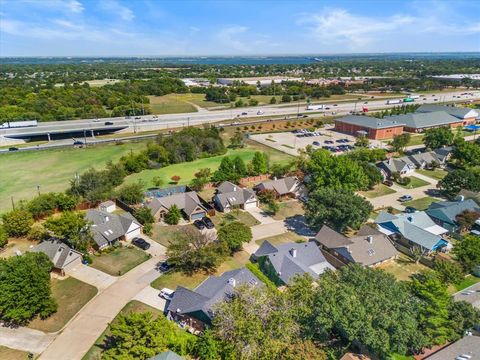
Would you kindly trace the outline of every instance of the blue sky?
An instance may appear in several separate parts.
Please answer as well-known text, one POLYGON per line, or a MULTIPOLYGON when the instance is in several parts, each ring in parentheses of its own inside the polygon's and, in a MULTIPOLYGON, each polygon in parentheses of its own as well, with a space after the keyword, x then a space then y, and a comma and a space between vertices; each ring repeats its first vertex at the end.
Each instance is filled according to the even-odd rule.
POLYGON ((441 1, 420 0, 416 1, 316 1, 288 0, 254 1, 119 0, 0 0, 0 56, 54 56, 199 55, 305 54, 349 53, 362 52, 409 52, 480 51, 480 1, 459 0, 441 1))

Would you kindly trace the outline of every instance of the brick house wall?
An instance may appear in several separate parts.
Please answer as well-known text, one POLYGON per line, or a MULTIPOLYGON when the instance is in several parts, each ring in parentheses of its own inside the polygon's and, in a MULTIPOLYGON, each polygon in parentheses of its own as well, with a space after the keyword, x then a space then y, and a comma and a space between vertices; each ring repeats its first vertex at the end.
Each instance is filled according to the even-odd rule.
POLYGON ((394 137, 403 133, 403 125, 389 128, 376 129, 360 126, 342 122, 336 119, 335 124, 335 130, 341 132, 346 133, 352 135, 357 135, 357 131, 363 131, 367 132, 369 139, 379 140, 384 139, 389 139, 394 137))

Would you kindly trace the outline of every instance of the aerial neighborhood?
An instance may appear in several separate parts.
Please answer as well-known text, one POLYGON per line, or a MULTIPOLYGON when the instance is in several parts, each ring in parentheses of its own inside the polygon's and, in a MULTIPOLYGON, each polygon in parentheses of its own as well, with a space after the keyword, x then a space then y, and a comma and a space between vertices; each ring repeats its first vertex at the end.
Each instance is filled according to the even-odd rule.
MULTIPOLYGON (((405 18, 399 12, 380 20, 373 13, 356 17, 353 4, 338 4, 319 13, 312 10, 313 2, 294 4, 312 16, 288 25, 275 41, 255 25, 222 27, 217 18, 246 18, 269 26, 292 2, 269 3, 219 2, 218 8, 209 2, 135 2, 155 36, 143 36, 139 10, 123 0, 98 2, 74 1, 6 2, 0 16, 0 134, 0 360, 318 360, 480 360, 480 55, 474 52, 400 53, 344 54, 348 42, 371 50, 383 35, 436 49, 421 39, 430 35, 419 15, 405 18), (319 37, 330 55, 257 55, 291 49, 296 40, 288 34, 292 26, 302 26, 302 34, 310 31, 309 54, 318 51, 319 37), (88 47, 108 57, 50 56, 39 48, 52 37, 69 53, 75 44, 82 55, 88 47), (115 25, 88 27, 89 15, 100 13, 116 17, 115 25), (35 50, 39 57, 2 54, 20 40, 22 53, 35 50), (222 43, 226 56, 187 56, 191 48, 211 54, 222 43), (162 49, 186 56, 137 56, 162 49), (34 20, 8 20, 18 8, 34 20), (326 37, 346 46, 340 50, 326 45, 326 37), (203 17, 216 22, 206 26, 191 20, 203 17), (426 30, 416 37, 408 36, 416 26, 426 30), (43 17, 52 30, 35 22, 43 17)), ((447 26, 459 42, 477 32, 461 23, 447 26)), ((452 22, 462 20, 453 10, 465 4, 430 3, 452 14, 452 22)), ((472 2, 462 14, 479 14, 478 4, 472 2)), ((431 11, 431 26, 437 30, 440 11, 431 11)), ((427 5, 406 3, 406 13, 427 5)), ((381 10, 386 2, 375 2, 381 10)))

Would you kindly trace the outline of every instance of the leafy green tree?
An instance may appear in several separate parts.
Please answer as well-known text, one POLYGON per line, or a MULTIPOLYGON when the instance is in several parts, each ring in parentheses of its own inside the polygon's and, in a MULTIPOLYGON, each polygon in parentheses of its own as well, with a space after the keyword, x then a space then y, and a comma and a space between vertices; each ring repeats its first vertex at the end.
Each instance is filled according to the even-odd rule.
POLYGON ((271 104, 276 104, 277 102, 277 101, 276 97, 272 97, 269 102, 271 104))
POLYGON ((38 223, 36 223, 31 226, 29 233, 28 231, 27 237, 31 240, 39 241, 47 239, 49 237, 48 233, 42 224, 38 223))
POLYGON ((32 215, 29 211, 22 209, 16 209, 2 215, 3 227, 9 236, 15 237, 19 237, 27 235, 33 223, 33 219, 32 215))
POLYGON ((144 199, 143 184, 140 182, 136 182, 138 183, 126 184, 124 185, 118 190, 117 195, 119 199, 128 204, 132 205, 140 203, 144 199))
POLYGON ((480 145, 473 142, 461 141, 454 147, 452 159, 460 166, 464 168, 478 166, 480 166, 480 145))
POLYGON ((460 282, 464 276, 462 267, 458 264, 456 262, 444 260, 436 260, 434 263, 434 269, 436 272, 439 279, 446 284, 454 284, 460 282))
POLYGON ((8 236, 7 232, 1 224, 0 227, 0 249, 4 247, 8 242, 8 236))
POLYGON ((432 149, 436 149, 447 145, 451 145, 454 140, 454 134, 449 128, 443 127, 435 128, 426 130, 423 139, 424 143, 426 147, 432 149))
POLYGON ((268 213, 272 214, 273 215, 277 214, 277 213, 280 209, 280 207, 276 201, 274 200, 267 203, 267 209, 268 213))
POLYGON ((466 210, 456 216, 456 221, 458 225, 460 231, 465 231, 469 230, 473 227, 475 223, 480 217, 480 211, 474 211, 466 210))
POLYGON ((57 305, 55 301, 52 297, 50 285, 50 272, 53 268, 53 264, 45 254, 39 253, 28 252, 21 256, 16 256, 5 259, 0 258, 0 319, 8 324, 23 325, 38 315, 44 319, 56 311, 57 305))
POLYGON ((154 178, 153 176, 152 182, 154 186, 160 188, 163 184, 164 186, 164 180, 159 176, 155 176, 154 178))
POLYGON ((253 175, 255 175, 266 174, 268 171, 268 158, 266 153, 262 152, 255 152, 254 155, 253 159, 251 160, 250 167, 251 171, 249 172, 253 175))
POLYGON ((243 134, 239 131, 236 131, 235 133, 230 140, 230 147, 235 148, 243 148, 244 146, 244 138, 243 134))
POLYGON ((290 344, 282 355, 282 360, 295 360, 299 359, 306 360, 326 360, 327 356, 325 352, 314 344, 311 340, 305 340, 290 344))
POLYGON ((365 136, 358 136, 356 139, 355 143, 355 147, 366 148, 368 148, 369 144, 369 139, 365 136))
POLYGON ((178 207, 174 203, 169 209, 164 218, 165 223, 166 223, 170 225, 177 225, 182 217, 182 215, 178 207))
POLYGON ((462 241, 456 242, 453 248, 453 252, 456 258, 462 266, 465 272, 472 272, 476 266, 480 265, 480 236, 470 235, 465 235, 462 241))
POLYGON ((232 253, 237 251, 242 248, 243 243, 248 243, 252 238, 252 233, 250 227, 240 222, 231 222, 221 227, 218 232, 218 236, 219 240, 224 241, 232 253))
MULTIPOLYGON (((464 301, 452 301, 449 306, 448 310, 450 323, 454 332, 456 333, 458 338, 463 337, 465 333, 465 331, 474 329, 480 321, 480 310, 474 308, 471 304, 464 301)), ((452 338, 452 340, 456 340, 456 338, 452 338)))
POLYGON ((209 168, 202 168, 204 169, 200 169, 194 174, 195 178, 191 181, 190 185, 193 189, 197 191, 201 191, 209 181, 211 174, 211 169, 209 168))
POLYGON ((199 337, 195 344, 194 354, 200 359, 205 360, 221 360, 220 352, 221 350, 219 342, 214 336, 211 330, 205 330, 199 337))
POLYGON ((395 152, 403 152, 405 148, 408 144, 410 142, 411 136, 409 133, 406 133, 395 136, 394 137, 390 144, 392 148, 395 152))
POLYGON ((343 189, 321 188, 309 194, 309 198, 306 204, 305 214, 308 223, 314 230, 318 230, 325 224, 339 231, 343 231, 348 228, 357 229, 367 220, 373 208, 371 204, 361 196, 355 194, 350 190, 343 189))
POLYGON ((150 208, 143 206, 144 207, 140 207, 134 211, 134 217, 143 225, 147 224, 151 224, 155 222, 155 220, 151 212, 150 208))
POLYGON ((55 236, 63 239, 70 243, 75 248, 79 250, 86 250, 91 243, 92 237, 88 223, 85 217, 84 213, 67 211, 62 213, 59 217, 51 217, 46 220, 43 226, 55 236))
POLYGON ((373 189, 374 186, 382 182, 383 178, 382 174, 377 166, 371 163, 363 163, 363 168, 364 172, 368 179, 368 185, 369 189, 373 189))
POLYGON ((247 174, 247 170, 244 161, 238 156, 234 158, 227 157, 223 157, 219 167, 212 176, 212 180, 216 182, 229 181, 236 182, 247 174))
POLYGON ((239 179, 246 176, 247 174, 247 170, 246 165, 242 158, 240 156, 236 156, 233 160, 233 162, 234 170, 239 178, 239 179))
POLYGON ((285 103, 290 102, 291 102, 292 99, 290 95, 285 94, 282 96, 282 100, 281 101, 285 103))
POLYGON ((454 198, 462 189, 471 191, 476 192, 480 192, 480 167, 467 170, 457 169, 450 172, 438 183, 437 187, 441 189, 444 193, 444 194, 450 198, 454 198))
POLYGON ((35 219, 37 219, 53 214, 53 213, 57 207, 57 198, 55 193, 45 193, 37 196, 28 202, 26 206, 27 210, 32 214, 35 219))
POLYGON ((92 168, 70 181, 70 188, 67 194, 78 197, 82 197, 87 201, 91 203, 107 200, 112 196, 114 187, 117 186, 114 178, 110 178, 110 171, 98 171, 92 168))

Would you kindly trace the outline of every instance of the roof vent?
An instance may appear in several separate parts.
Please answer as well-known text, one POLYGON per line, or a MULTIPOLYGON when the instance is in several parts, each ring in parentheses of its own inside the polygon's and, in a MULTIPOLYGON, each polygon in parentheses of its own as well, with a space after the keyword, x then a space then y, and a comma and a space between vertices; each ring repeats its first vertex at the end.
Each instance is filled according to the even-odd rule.
POLYGON ((235 192, 237 191, 237 187, 235 185, 233 188, 234 193, 235 192))
POLYGON ((292 257, 295 258, 296 258, 297 254, 297 250, 293 248, 289 250, 289 252, 292 257))
POLYGON ((347 252, 350 254, 352 253, 348 244, 346 247, 347 252))
POLYGON ((367 239, 368 243, 372 244, 373 242, 373 237, 374 236, 371 235, 367 236, 367 239))
POLYGON ((413 223, 413 217, 412 216, 408 216, 407 219, 409 222, 413 223))
POLYGON ((232 286, 233 287, 237 286, 236 285, 236 280, 233 278, 229 278, 228 280, 228 284, 232 286))

